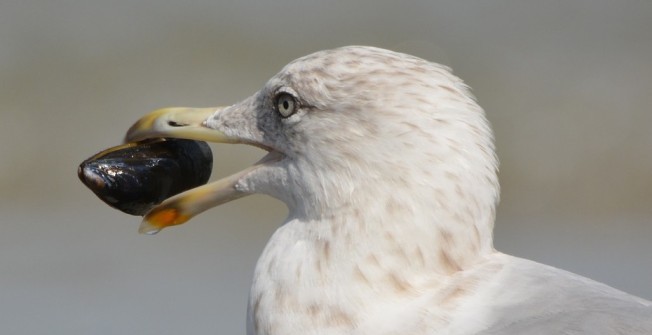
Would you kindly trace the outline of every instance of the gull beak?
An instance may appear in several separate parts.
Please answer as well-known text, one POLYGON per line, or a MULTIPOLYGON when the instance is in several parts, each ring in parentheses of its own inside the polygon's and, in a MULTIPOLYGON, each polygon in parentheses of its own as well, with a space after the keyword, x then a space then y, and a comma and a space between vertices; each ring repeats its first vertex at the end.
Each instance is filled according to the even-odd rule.
MULTIPOLYGON (((145 215, 139 229, 139 233, 154 234, 169 226, 182 224, 201 212, 213 207, 247 195, 249 194, 236 189, 237 182, 245 175, 265 162, 264 160, 249 168, 222 179, 184 192, 169 198, 153 208, 145 215)), ((237 138, 229 137, 220 131, 206 127, 206 120, 224 109, 224 107, 216 108, 168 108, 156 110, 137 121, 128 131, 125 138, 126 142, 140 141, 148 138, 163 137, 171 137, 222 143, 240 143, 237 138)))
POLYGON ((161 137, 170 137, 222 143, 234 143, 238 142, 217 130, 206 127, 206 120, 213 115, 224 109, 224 107, 210 108, 196 108, 174 107, 172 108, 165 108, 154 111, 143 117, 130 127, 125 138, 125 142, 129 142, 140 141, 148 138, 161 137))

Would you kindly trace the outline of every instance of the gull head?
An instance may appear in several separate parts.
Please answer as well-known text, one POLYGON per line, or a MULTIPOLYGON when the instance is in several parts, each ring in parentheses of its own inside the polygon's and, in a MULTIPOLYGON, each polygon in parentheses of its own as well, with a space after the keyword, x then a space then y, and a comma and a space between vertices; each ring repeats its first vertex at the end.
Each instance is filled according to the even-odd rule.
POLYGON ((145 216, 141 232, 155 232, 167 226, 183 223, 196 214, 222 203, 253 193, 267 194, 283 201, 289 207, 289 217, 306 221, 317 221, 343 213, 353 214, 361 208, 380 212, 379 216, 429 222, 435 225, 456 225, 470 236, 476 236, 483 248, 491 248, 491 234, 499 190, 492 132, 484 114, 465 84, 445 67, 413 56, 372 47, 351 46, 319 52, 300 58, 288 64, 256 93, 240 102, 227 107, 207 108, 167 108, 150 113, 132 126, 125 138, 129 141, 161 136, 253 145, 268 151, 267 155, 253 166, 233 175, 168 199, 145 216))

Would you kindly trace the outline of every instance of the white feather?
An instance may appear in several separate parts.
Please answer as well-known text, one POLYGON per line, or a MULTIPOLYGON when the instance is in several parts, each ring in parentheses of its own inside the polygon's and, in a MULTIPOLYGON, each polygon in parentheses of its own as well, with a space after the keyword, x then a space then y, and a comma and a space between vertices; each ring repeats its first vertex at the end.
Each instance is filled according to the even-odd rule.
POLYGON ((284 153, 287 158, 255 171, 239 182, 240 190, 269 194, 283 200, 289 207, 289 219, 274 233, 258 261, 252 286, 248 322, 248 334, 265 335, 502 334, 652 334, 652 310, 651 303, 570 273, 500 253, 493 249, 492 234, 499 189, 492 132, 483 112, 464 84, 445 67, 411 56, 371 47, 348 47, 311 54, 289 64, 252 97, 221 112, 207 125, 247 141, 261 143, 284 153), (271 101, 280 87, 296 93, 303 107, 294 115, 284 120, 274 113, 271 101))

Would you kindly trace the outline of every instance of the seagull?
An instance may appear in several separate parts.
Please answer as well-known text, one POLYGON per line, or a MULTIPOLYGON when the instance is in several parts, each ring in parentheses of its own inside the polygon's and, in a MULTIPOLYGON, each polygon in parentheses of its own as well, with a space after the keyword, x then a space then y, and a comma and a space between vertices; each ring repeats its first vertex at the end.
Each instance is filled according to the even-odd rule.
POLYGON ((446 67, 406 54, 373 47, 351 46, 312 53, 289 63, 252 96, 231 106, 214 108, 167 108, 152 112, 135 123, 126 134, 128 142, 157 137, 172 137, 226 143, 243 143, 264 149, 268 153, 252 166, 223 179, 187 191, 164 201, 145 216, 140 231, 153 234, 168 226, 181 224, 207 209, 250 194, 261 193, 282 200, 290 210, 287 218, 271 237, 257 263, 250 293, 247 317, 247 334, 252 335, 529 334, 652 334, 652 303, 576 274, 496 251, 492 238, 499 188, 493 133, 484 113, 467 86, 446 67))

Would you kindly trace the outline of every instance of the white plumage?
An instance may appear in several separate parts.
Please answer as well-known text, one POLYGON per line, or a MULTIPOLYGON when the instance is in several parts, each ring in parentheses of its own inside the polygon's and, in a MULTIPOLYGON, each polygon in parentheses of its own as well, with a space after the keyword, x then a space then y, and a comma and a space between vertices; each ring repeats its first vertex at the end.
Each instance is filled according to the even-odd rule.
MULTIPOLYGON (((221 183, 219 189, 232 188, 227 200, 250 193, 265 193, 283 200, 289 207, 288 220, 274 233, 258 261, 253 282, 248 313, 248 334, 262 335, 517 334, 652 334, 652 303, 565 271, 497 252, 493 247, 492 233, 499 192, 497 166, 491 129, 483 112, 461 80, 451 74, 447 68, 412 56, 371 47, 347 47, 315 53, 291 62, 256 94, 240 103, 215 111, 202 125, 220 134, 219 141, 254 144, 272 152, 260 164, 221 183), (294 105, 279 105, 279 97, 289 98, 294 105)), ((179 133, 169 129, 156 135, 179 133)))

